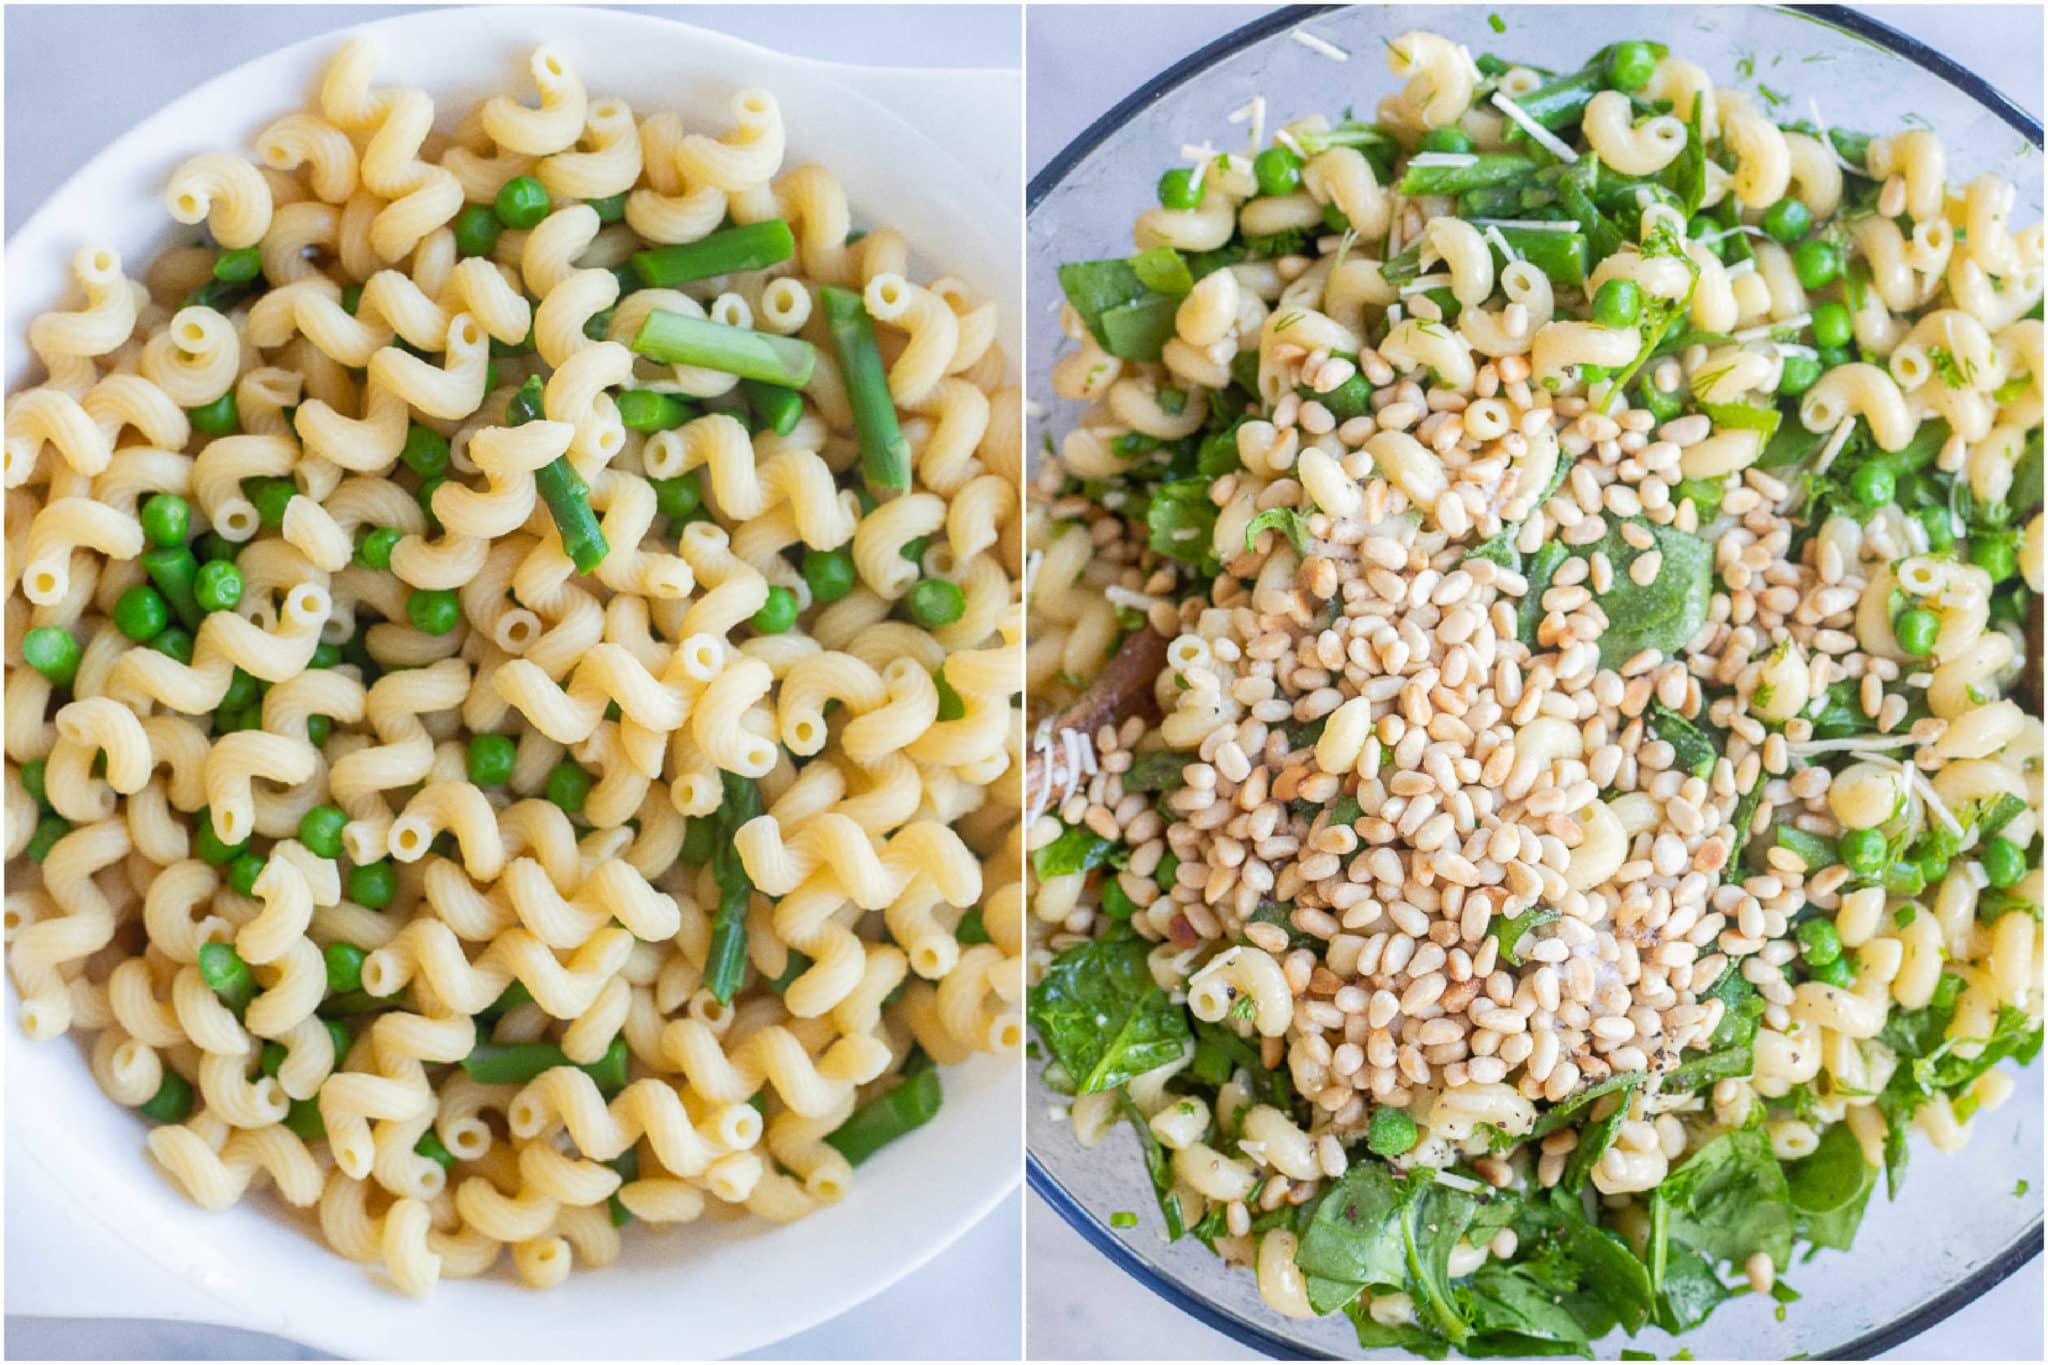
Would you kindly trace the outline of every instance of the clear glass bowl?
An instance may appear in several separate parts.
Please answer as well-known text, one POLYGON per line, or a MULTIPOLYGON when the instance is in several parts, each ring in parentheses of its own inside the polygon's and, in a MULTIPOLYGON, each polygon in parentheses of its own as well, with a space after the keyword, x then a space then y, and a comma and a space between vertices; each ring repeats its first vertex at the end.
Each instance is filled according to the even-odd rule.
MULTIPOLYGON (((1617 35, 1663 40, 1725 84, 1754 89, 1758 80, 1789 96, 1784 118, 1806 118, 1811 95, 1829 124, 1875 132, 1924 121, 1942 134, 1952 184, 1993 169, 2018 185, 2017 222, 2042 216, 2041 125, 1952 60, 1867 17, 1834 6, 1809 9, 1655 6, 1544 9, 1542 23, 1514 23, 1510 40, 1489 31, 1486 6, 1376 6, 1282 9, 1230 34, 1162 73, 1091 126, 1034 178, 1028 194, 1027 297, 1036 301, 1027 346, 1031 392, 1057 432, 1063 405, 1049 391, 1051 364, 1066 344, 1057 327, 1058 263, 1127 249, 1133 220, 1153 202, 1155 175, 1188 142, 1231 140, 1223 115, 1258 94, 1267 98, 1267 125, 1354 104, 1363 117, 1394 84, 1381 59, 1382 41, 1419 27, 1561 69, 1574 69, 1601 43, 1617 35), (1314 31, 1353 55, 1340 65, 1287 36, 1312 18, 1314 31)), ((1601 1343, 1603 1357, 1627 1346, 1667 1356, 1682 1345, 1701 1359, 1869 1358, 1919 1333, 2024 1267, 2042 1252, 2043 1067, 2036 1063, 2004 1107, 1977 1117, 1970 1147, 1948 1158, 1915 1139, 1905 1185, 1896 1202, 1875 1194, 1852 1253, 1824 1252, 1784 1277, 1805 1296, 1778 1322, 1770 1299, 1749 1295, 1727 1303, 1700 1329, 1678 1340, 1650 1328, 1631 1341, 1616 1335, 1601 1343)), ((1135 1136, 1126 1124, 1093 1150, 1079 1147, 1051 1092, 1038 1090, 1026 1105, 1030 1183, 1077 1231, 1145 1286, 1245 1346, 1292 1359, 1360 1356, 1352 1326, 1341 1315, 1304 1322, 1283 1318, 1263 1306, 1250 1273, 1228 1268, 1193 1238, 1166 1243, 1135 1136), (1112 1230, 1106 1216, 1117 1210, 1140 1210, 1137 1228, 1112 1230)))

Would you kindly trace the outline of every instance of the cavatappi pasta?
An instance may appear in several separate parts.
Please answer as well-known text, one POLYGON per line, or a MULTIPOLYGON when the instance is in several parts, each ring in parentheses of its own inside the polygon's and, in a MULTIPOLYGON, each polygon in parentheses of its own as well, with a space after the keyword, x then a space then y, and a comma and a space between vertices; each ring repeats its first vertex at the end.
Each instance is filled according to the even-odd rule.
POLYGON ((326 65, 314 106, 271 123, 248 155, 210 150, 173 169, 164 201, 189 238, 140 269, 103 244, 77 252, 67 301, 29 327, 42 376, 6 402, 6 956, 30 1037, 86 1036, 101 1088, 150 1118, 149 1157, 196 1204, 218 1209, 265 1185, 334 1248, 409 1294, 504 1263, 535 1287, 616 1257, 627 1224, 800 1217, 846 1196, 855 1164, 938 1109, 939 1067, 1021 1044, 1021 428, 991 305, 952 276, 915 283, 905 239, 885 226, 861 233, 830 170, 797 161, 772 94, 738 89, 727 129, 696 128, 585 89, 563 48, 532 53, 532 92, 497 94, 441 127, 427 91, 376 85, 377 53, 352 40, 326 65))
POLYGON ((2042 228, 2014 223, 2015 188, 1996 173, 1953 179, 1936 132, 1865 136, 1790 117, 1652 42, 1617 42, 1574 73, 1541 72, 1414 32, 1387 44, 1398 87, 1368 119, 1282 118, 1262 97, 1231 115, 1254 130, 1244 154, 1191 145, 1135 226, 1136 255, 1063 266, 1067 352, 1049 378, 1070 403, 1027 498, 1032 734, 1026 808, 1034 934, 1031 1017, 1085 1145, 1131 1118, 1151 1152, 1163 1226, 1249 1268, 1277 1314, 1349 1313, 1365 1346, 1512 1355, 1581 1350, 1616 1327, 1692 1327, 1729 1293, 1727 1270, 1768 1291, 1800 1242, 1846 1249, 1879 1177, 1897 1187, 1911 1131, 1952 1152, 2042 1043, 2042 733, 2038 710, 2042 471, 2042 228))

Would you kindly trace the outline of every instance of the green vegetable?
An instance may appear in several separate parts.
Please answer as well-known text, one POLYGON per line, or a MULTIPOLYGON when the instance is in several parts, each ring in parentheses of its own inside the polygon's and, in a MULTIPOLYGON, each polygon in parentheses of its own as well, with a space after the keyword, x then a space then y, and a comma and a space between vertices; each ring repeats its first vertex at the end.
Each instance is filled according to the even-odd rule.
POLYGON ((505 227, 524 231, 537 227, 550 211, 551 203, 549 193, 537 178, 522 175, 505 183, 496 194, 494 204, 496 216, 505 227))
POLYGON ((451 447, 448 439, 432 429, 417 423, 411 423, 399 458, 404 465, 423 478, 445 474, 451 464, 451 447))
POLYGON ((791 259, 795 251, 795 238, 786 220, 770 219, 718 231, 693 242, 658 247, 638 252, 631 257, 631 267, 644 285, 654 288, 672 288, 692 281, 766 268, 791 259))
POLYGON ((298 829, 298 840, 310 851, 321 858, 338 858, 342 851, 342 834, 347 822, 347 816, 339 807, 329 804, 322 804, 307 811, 301 818, 298 829))
POLYGON ((39 819, 24 852, 31 862, 41 864, 55 844, 69 834, 71 827, 68 821, 55 815, 47 815, 39 819))
POLYGON ((215 560, 200 566, 195 577, 194 596, 199 606, 208 612, 232 610, 241 601, 243 582, 239 569, 232 563, 225 560, 215 560))
POLYGON ((746 968, 746 917, 754 889, 731 836, 745 823, 763 812, 761 797, 755 782, 730 773, 721 773, 724 797, 718 816, 718 838, 711 859, 715 883, 719 887, 720 898, 703 980, 721 1004, 729 1004, 738 990, 746 968))
POLYGON ((445 635, 454 629, 461 619, 461 609, 456 591, 452 589, 414 589, 409 593, 406 606, 408 617, 416 628, 429 635, 436 636, 445 635))
MULTIPOLYGON (((1623 537, 1620 522, 1610 522, 1607 534, 1593 545, 1571 551, 1587 558, 1596 551, 1604 554, 1614 573, 1610 588, 1596 598, 1611 623, 1599 640, 1601 666, 1614 669, 1645 649, 1657 649, 1667 658, 1676 658, 1706 623, 1708 605, 1713 589, 1713 545, 1698 536, 1643 520, 1629 519, 1652 536, 1654 549, 1663 555, 1658 577, 1647 585, 1637 584, 1628 574, 1629 567, 1641 553, 1623 537)), ((1530 595, 1541 597, 1533 577, 1530 595)))
POLYGON ((1033 869, 1040 879, 1088 871, 1106 862, 1111 852, 1119 846, 1117 842, 1098 835, 1084 825, 1063 827, 1061 836, 1032 852, 1033 869))
POLYGON ((197 960, 204 980, 226 1006, 240 1015, 256 994, 256 983, 248 967, 231 944, 223 942, 209 942, 199 947, 197 960))
POLYGON ((1454 165, 1407 165, 1397 185, 1397 192, 1403 195, 1453 195, 1481 187, 1525 183, 1533 178, 1537 166, 1528 157, 1507 153, 1480 153, 1469 163, 1454 165))
POLYGON ((1560 919, 1559 911, 1545 907, 1532 907, 1516 916, 1495 916, 1488 928, 1488 933, 1499 941, 1499 956, 1511 966, 1522 966, 1522 960, 1518 955, 1520 942, 1530 931, 1560 919))
POLYGON ((702 488, 694 474, 668 479, 653 479, 649 481, 656 494, 657 514, 672 521, 684 521, 692 518, 702 503, 702 488))
POLYGON ((491 206, 477 204, 466 206, 457 217, 454 230, 456 248, 462 257, 489 256, 494 249, 505 225, 491 206))
MULTIPOLYGON (((815 349, 803 340, 720 323, 658 308, 648 315, 631 345, 635 352, 665 364, 691 365, 799 390, 810 381, 815 365, 815 349)), ((828 294, 827 321, 836 317, 828 294)), ((851 398, 853 382, 849 377, 848 385, 851 398)))
POLYGON ((1986 840, 1980 850, 1980 860, 1990 886, 1999 889, 2009 888, 2019 883, 2027 873, 2026 855, 2017 844, 2002 837, 1994 836, 1986 840))
POLYGON ((1640 287, 1632 280, 1617 277, 1603 283, 1593 299, 1593 319, 1604 327, 1622 328, 1635 326, 1641 313, 1642 299, 1640 287))
POLYGON ((335 994, 345 994, 362 988, 362 968, 368 954, 361 948, 351 944, 336 942, 328 945, 323 952, 328 992, 335 994))
POLYGON ((1840 248, 1831 242, 1819 237, 1799 243, 1793 252, 1794 271, 1801 285, 1808 290, 1820 290, 1838 277, 1842 268, 1842 256, 1840 248))
POLYGON ((194 1092, 191 1084, 176 1072, 165 1069, 158 1089, 152 1097, 137 1107, 139 1112, 156 1124, 178 1124, 190 1117, 194 1106, 194 1092))
POLYGON ((1848 345, 1853 339, 1853 326, 1847 310, 1841 303, 1828 302, 1817 305, 1813 308, 1811 326, 1817 344, 1822 347, 1838 347, 1848 345))
POLYGON ((1789 245, 1798 242, 1811 228, 1812 214, 1799 199, 1787 197, 1770 206, 1764 214, 1761 223, 1765 233, 1778 242, 1789 245))
POLYGON ((1893 623, 1894 632, 1900 647, 1907 654, 1922 658, 1931 652, 1939 629, 1939 621, 1932 612, 1916 607, 1900 613, 1893 623))
POLYGON ((1161 206, 1170 209, 1183 211, 1199 208, 1201 193, 1194 184, 1192 167, 1175 167, 1165 172, 1158 181, 1156 193, 1161 206))
POLYGON ((240 426, 238 408, 234 393, 231 388, 212 402, 187 410, 187 415, 194 429, 207 436, 225 436, 238 431, 240 426))
POLYGON ((1419 1130, 1414 1120, 1404 1110, 1381 1104, 1374 1109, 1367 1138, 1367 1147, 1376 1155, 1389 1158, 1402 1155, 1413 1148, 1419 1140, 1419 1130))
POLYGON ((1149 546, 1154 552, 1186 564, 1199 567, 1212 561, 1214 532, 1217 510, 1209 499, 1210 480, 1198 477, 1165 482, 1155 487, 1145 509, 1149 546))
POLYGON ((803 414, 802 394, 795 389, 750 380, 742 380, 741 389, 747 398, 757 426, 780 436, 787 436, 793 431, 803 414))
MULTIPOLYGON (((589 500, 589 487, 568 459, 564 454, 535 472, 536 489, 547 504, 562 542, 563 549, 581 573, 591 573, 610 551, 589 500)), ((515 427, 544 417, 544 390, 539 376, 530 376, 508 404, 507 425, 515 427)), ((655 313, 648 320, 650 326, 657 317, 680 315, 655 313)))
POLYGON ((140 519, 143 530, 153 544, 166 547, 182 546, 188 537, 190 525, 190 507, 185 499, 174 494, 158 493, 150 496, 141 508, 140 519))
POLYGON ((1612 88, 1625 92, 1640 89, 1654 77, 1656 59, 1651 44, 1637 40, 1630 40, 1616 44, 1609 49, 1607 60, 1607 77, 1612 88))
POLYGON ((1862 878, 1874 877, 1882 870, 1886 859, 1886 840, 1882 832, 1875 829, 1853 829, 1844 832, 1837 843, 1843 861, 1853 873, 1862 878))
POLYGON ((957 585, 943 579, 925 578, 914 584, 905 598, 912 621, 928 630, 950 624, 960 619, 965 609, 965 595, 957 585))
POLYGON ((508 781, 516 768, 517 744, 510 736, 496 734, 477 734, 469 740, 466 756, 466 767, 468 778, 479 786, 499 786, 508 781))
POLYGON ((1647 725, 1653 737, 1671 745, 1674 751, 1674 765, 1681 770, 1704 779, 1710 775, 1719 756, 1719 749, 1710 737, 1689 719, 1658 702, 1652 702, 1647 715, 1647 725))
POLYGON ((1162 246, 1143 250, 1130 258, 1130 265, 1141 283, 1156 293, 1178 297, 1188 294, 1193 288, 1194 278, 1183 256, 1172 248, 1162 246))
POLYGON ((155 588, 138 583, 123 592, 117 600, 113 613, 114 623, 123 635, 142 644, 152 640, 169 625, 170 609, 164 598, 155 588))
POLYGON ((1820 364, 1817 358, 1794 353, 1784 356, 1777 392, 1782 395, 1795 396, 1805 393, 1818 380, 1821 370, 1820 364))
POLYGON ((1276 507, 1257 513, 1246 526, 1245 547, 1248 552, 1255 551, 1257 536, 1270 528, 1282 531, 1298 555, 1305 555, 1312 541, 1308 528, 1309 516, 1293 508, 1276 507))
POLYGON ((1262 150, 1254 159, 1253 171, 1260 195, 1279 196, 1292 193, 1300 184, 1302 163, 1301 158, 1285 147, 1276 145, 1262 150))
POLYGON ((757 632, 764 634, 779 634, 787 631, 795 624, 799 609, 795 593, 787 587, 776 585, 770 587, 764 604, 750 617, 750 623, 757 632))
POLYGON ((580 814, 590 791, 594 785, 594 780, 588 772, 572 761, 564 760, 550 770, 544 789, 546 799, 571 816, 580 814))
POLYGON ((403 537, 401 532, 394 528, 380 527, 370 531, 357 548, 356 557, 359 563, 379 571, 389 571, 392 551, 403 537))
POLYGON ((838 601, 851 591, 857 578, 850 552, 844 549, 826 551, 812 549, 805 552, 802 570, 815 602, 823 604, 838 601))
POLYGON ((1461 155, 1474 152, 1474 141, 1461 129, 1454 125, 1430 129, 1421 139, 1418 150, 1423 153, 1461 155))
POLYGON ((1049 964, 1041 981, 1028 992, 1028 1015, 1035 1032, 1062 1065, 1077 1094, 1095 1093, 1116 1087, 1179 1056, 1191 1040, 1185 1009, 1172 1001, 1153 978, 1148 963, 1149 943, 1124 930, 1064 950, 1049 964))
POLYGON ((72 684, 81 655, 77 642, 66 628, 57 626, 33 627, 25 633, 22 644, 23 660, 57 687, 67 688, 72 684))
POLYGON ((902 434, 871 321, 858 292, 824 285, 820 296, 858 435, 863 472, 870 487, 884 489, 906 489, 910 483, 909 446, 902 434))
POLYGON ((942 1104, 941 1085, 938 1070, 927 1066, 906 1077, 901 1084, 860 1106, 825 1140, 854 1166, 861 1164, 884 1146, 935 1118, 942 1104))
POLYGON ((346 879, 347 898, 371 910, 380 910, 389 906, 396 895, 397 877, 394 866, 387 859, 351 868, 346 879))
POLYGON ((480 1041, 459 1065, 472 1079, 486 1085, 523 1085, 558 1067, 573 1066, 589 1075, 603 1090, 623 1089, 627 1079, 629 1055, 625 1039, 615 1039, 601 1058, 593 1063, 574 1063, 558 1045, 546 1043, 522 1043, 506 1044, 480 1041))

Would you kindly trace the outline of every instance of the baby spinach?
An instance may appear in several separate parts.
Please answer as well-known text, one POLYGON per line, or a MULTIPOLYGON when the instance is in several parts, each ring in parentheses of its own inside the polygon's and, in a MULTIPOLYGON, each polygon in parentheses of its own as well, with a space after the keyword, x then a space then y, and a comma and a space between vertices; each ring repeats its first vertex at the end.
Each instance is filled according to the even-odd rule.
POLYGON ((1197 477, 1170 481, 1156 487, 1146 509, 1149 548, 1160 555, 1200 569, 1215 562, 1213 544, 1217 510, 1209 499, 1210 480, 1197 477))
POLYGON ((1648 729, 1653 737, 1673 746, 1675 767, 1704 779, 1710 775, 1719 756, 1719 748, 1706 732, 1691 720, 1659 702, 1653 702, 1648 713, 1648 729))
POLYGON ((1179 301, 1170 295, 1153 292, 1132 260, 1112 259, 1062 263, 1057 274, 1067 298, 1097 341, 1111 354, 1126 360, 1157 361, 1165 340, 1172 336, 1174 314, 1179 301))
POLYGON ((1849 1250, 1876 1181, 1877 1169, 1866 1162, 1861 1144, 1847 1125, 1839 1123, 1826 1128, 1814 1152, 1785 1165, 1786 1184, 1801 1236, 1814 1244, 1842 1250, 1849 1250))
POLYGON ((1129 769, 1124 773, 1122 785, 1125 791, 1164 792, 1176 790, 1185 784, 1183 773, 1189 759, 1188 753, 1172 750, 1155 750, 1136 754, 1129 769))
POLYGON ((1324 1314, 1355 1297, 1363 1286, 1403 1289, 1409 1283, 1404 1223, 1428 1177, 1413 1180, 1397 1176, 1381 1161, 1366 1159, 1355 1161, 1318 1202, 1297 1250, 1297 1264, 1310 1280, 1311 1305, 1324 1314))
POLYGON ((1293 1093, 1290 1075, 1285 1068, 1269 1069, 1263 1063, 1258 1045, 1239 1035, 1226 1023, 1196 1020, 1193 1025, 1195 1048, 1190 1070, 1197 1079, 1212 1087, 1221 1087, 1237 1069, 1245 1072, 1251 1093, 1261 1103, 1269 1104, 1286 1112, 1293 1106, 1293 1093))
POLYGON ((1151 975, 1148 943, 1126 929, 1065 950, 1051 961, 1041 982, 1028 992, 1028 1014, 1033 1028, 1065 1070, 1077 1094, 1095 1093, 1113 1088, 1179 1057, 1192 1042, 1185 1009, 1172 1001, 1151 975))
POLYGON ((1546 907, 1533 907, 1519 915, 1510 917, 1496 915, 1488 927, 1488 933, 1499 941, 1499 957, 1512 966, 1522 966, 1518 953, 1520 941, 1532 930, 1560 919, 1559 911, 1546 907))
POLYGON ((1298 556, 1306 554, 1313 539, 1308 530, 1308 515, 1294 508, 1276 507, 1259 512, 1247 524, 1245 535, 1245 548, 1247 552, 1255 552, 1257 535, 1265 530, 1276 529, 1284 533, 1298 556))
POLYGON ((1119 1093, 1120 1109, 1136 1130, 1156 1196, 1169 1241, 1177 1241, 1185 1232, 1185 1222, 1169 1157, 1144 1114, 1126 1093, 1119 1093))
POLYGON ((1546 614, 1541 605, 1541 599, 1558 569, 1570 553, 1562 543, 1548 539, 1529 559, 1523 573, 1527 583, 1527 589, 1518 609, 1518 635, 1524 644, 1536 645, 1537 630, 1546 614))
POLYGON ((1627 570, 1642 553, 1624 538, 1621 524, 1611 523, 1603 539, 1576 552, 1585 559, 1602 552, 1613 571, 1612 583, 1596 599, 1610 622, 1599 641, 1601 666, 1615 668, 1645 649, 1656 649, 1667 658, 1677 657, 1705 624, 1713 587, 1713 546, 1701 537, 1641 519, 1629 519, 1652 536, 1655 550, 1662 555, 1659 575, 1647 585, 1635 583, 1627 570))
POLYGON ((1118 845, 1117 841, 1102 837, 1086 827, 1077 825, 1064 828, 1058 838, 1034 851, 1032 857, 1034 871, 1040 879, 1088 871, 1105 863, 1118 845))
POLYGON ((1574 1191, 1580 1189, 1595 1167, 1604 1156, 1628 1119, 1629 1103, 1640 1077, 1619 1088, 1619 1101, 1604 1117, 1580 1126, 1577 1144, 1570 1155, 1561 1182, 1563 1188, 1574 1191))
POLYGON ((1781 1269, 1788 1263, 1792 1244, 1792 1227, 1786 1178, 1760 1125, 1727 1132, 1697 1149, 1658 1188, 1670 1209, 1670 1237, 1715 1261, 1740 1263, 1757 1250, 1765 1251, 1781 1269))

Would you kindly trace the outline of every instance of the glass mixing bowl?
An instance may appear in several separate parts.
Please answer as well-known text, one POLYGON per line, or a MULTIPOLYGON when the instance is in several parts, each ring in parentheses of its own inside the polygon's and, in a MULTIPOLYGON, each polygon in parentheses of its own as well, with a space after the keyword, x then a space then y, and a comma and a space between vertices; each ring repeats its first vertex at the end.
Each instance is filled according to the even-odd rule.
MULTIPOLYGON (((1354 104, 1363 117, 1395 85, 1381 58, 1382 41, 1418 28, 1559 69, 1575 69, 1602 41, 1623 36, 1662 40, 1724 84, 1755 90, 1760 82, 1788 96, 1783 118, 1808 118, 1811 95, 1828 123, 1877 133, 1910 124, 1935 128, 1947 149, 1951 184, 1992 169, 2018 185, 2017 222, 2042 216, 2042 126, 1959 64, 1882 24, 1846 9, 1652 6, 1541 9, 1541 22, 1512 22, 1507 37, 1489 30, 1486 6, 1372 6, 1281 9, 1216 41, 1156 77, 1096 122, 1049 163, 1028 189, 1027 297, 1034 302, 1027 344, 1031 393, 1047 416, 1038 426, 1062 431, 1064 405, 1050 393, 1051 363, 1067 344, 1057 328, 1060 261, 1101 256, 1127 247, 1134 218, 1152 203, 1156 176, 1186 142, 1235 140, 1224 114, 1264 94, 1268 126, 1354 104), (1288 36, 1312 20, 1313 31, 1353 55, 1340 65, 1288 36)), ((2043 1067, 2036 1063, 2004 1106, 1976 1118, 1972 1144, 1958 1156, 1941 1156, 1916 1138, 1903 1191, 1895 1202, 1874 1196, 1852 1253, 1823 1252, 1784 1277, 1804 1295, 1779 1322, 1769 1297, 1742 1296, 1681 1340, 1649 1328, 1631 1341, 1615 1334, 1600 1345, 1610 1358, 1624 1345, 1666 1356, 1683 1345, 1700 1359, 1869 1358, 1913 1337, 2015 1272, 2039 1276, 2042 1224, 2043 1067)), ((1351 1324, 1340 1315, 1308 1321, 1287 1320, 1263 1306, 1250 1273, 1226 1266, 1193 1238, 1166 1243, 1135 1136, 1125 1123, 1102 1145, 1083 1151, 1058 1113, 1059 1097, 1040 1089, 1026 1102, 1029 1183, 1083 1236, 1146 1287, 1245 1346, 1289 1359, 1359 1356, 1351 1324), (1138 1227, 1110 1229, 1109 1213, 1138 1209, 1138 1227)))

